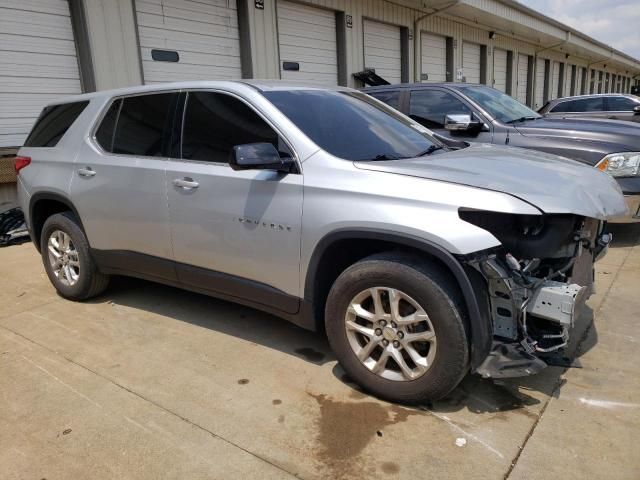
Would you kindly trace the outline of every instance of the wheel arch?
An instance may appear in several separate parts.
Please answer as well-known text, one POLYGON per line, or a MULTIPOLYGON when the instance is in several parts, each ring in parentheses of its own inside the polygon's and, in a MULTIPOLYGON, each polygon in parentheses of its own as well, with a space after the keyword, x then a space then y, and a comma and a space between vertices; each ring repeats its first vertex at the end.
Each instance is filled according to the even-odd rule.
POLYGON ((67 197, 61 194, 52 192, 38 192, 32 196, 29 202, 29 229, 32 240, 39 253, 40 251, 40 237, 44 223, 49 216, 64 211, 71 211, 79 223, 80 228, 85 232, 80 216, 72 201, 67 197))
POLYGON ((421 238, 389 231, 373 229, 362 229, 356 230, 346 229, 334 231, 324 236, 317 244, 311 256, 305 277, 304 294, 304 303, 313 319, 316 330, 322 331, 324 327, 324 307, 328 292, 338 275, 348 266, 373 253, 391 249, 410 250, 437 260, 451 275, 460 289, 468 313, 471 336, 470 342, 471 352, 470 358, 472 371, 479 366, 490 351, 493 334, 487 296, 488 294, 486 284, 480 274, 471 268, 463 265, 454 256, 441 246, 421 238), (363 249, 354 257, 349 258, 348 262, 334 256, 347 255, 340 248, 346 242, 362 242, 363 249))

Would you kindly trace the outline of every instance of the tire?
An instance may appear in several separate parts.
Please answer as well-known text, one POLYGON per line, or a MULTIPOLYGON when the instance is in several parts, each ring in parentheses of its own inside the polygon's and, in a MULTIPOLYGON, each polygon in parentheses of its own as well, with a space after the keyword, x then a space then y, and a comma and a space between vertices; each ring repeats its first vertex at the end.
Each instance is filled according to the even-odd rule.
POLYGON ((469 348, 466 315, 457 285, 439 265, 408 254, 389 252, 368 257, 347 268, 334 283, 329 293, 325 310, 325 321, 328 340, 339 362, 349 376, 362 387, 380 398, 395 402, 414 404, 440 399, 452 391, 469 370, 469 348), (375 292, 386 315, 387 320, 395 318, 399 321, 381 328, 382 323, 368 322, 377 315, 369 316, 376 311, 371 292, 375 292), (399 299, 397 311, 403 315, 391 316, 391 298, 399 299), (366 357, 369 345, 374 349, 365 363, 359 359, 355 349, 361 348, 359 353, 366 357), (436 335, 428 341, 412 341, 416 336, 416 331, 423 338, 436 335), (379 363, 387 365, 383 372, 373 373, 379 363), (426 320, 401 326, 411 318, 426 320), (383 354, 390 351, 391 361, 382 359, 383 354), (361 303, 353 303, 360 308, 349 309, 354 299, 361 303), (366 335, 361 333, 361 323, 368 329, 366 335), (369 344, 370 338, 376 340, 377 344, 369 344), (366 319, 360 318, 360 314, 366 314, 366 319), (400 363, 404 363, 405 369, 400 368, 400 363))
POLYGON ((74 216, 71 212, 62 212, 50 216, 45 222, 43 227, 40 241, 42 260, 47 274, 51 282, 61 296, 69 300, 79 301, 88 299, 100 294, 107 288, 110 276, 100 273, 91 256, 87 239, 74 216), (62 255, 62 259, 66 258, 70 270, 56 269, 52 263, 59 253, 66 251, 70 252, 62 255), (69 250, 64 250, 64 238, 69 238, 69 250), (54 242, 50 245, 50 238, 55 235, 54 242))

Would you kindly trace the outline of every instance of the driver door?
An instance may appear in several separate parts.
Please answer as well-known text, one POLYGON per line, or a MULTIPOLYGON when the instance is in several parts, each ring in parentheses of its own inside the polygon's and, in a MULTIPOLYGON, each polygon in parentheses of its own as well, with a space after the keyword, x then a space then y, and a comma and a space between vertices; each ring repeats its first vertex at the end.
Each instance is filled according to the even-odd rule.
POLYGON ((284 155, 293 155, 279 135, 252 107, 234 95, 215 91, 189 91, 185 99, 180 141, 167 165, 167 185, 171 236, 178 277, 181 283, 196 289, 209 291, 233 298, 242 298, 289 313, 298 311, 300 244, 303 178, 301 174, 261 170, 233 171, 228 162, 234 146, 251 143, 270 142, 284 155))
POLYGON ((482 119, 474 110, 461 99, 454 94, 444 89, 436 88, 421 88, 410 91, 409 108, 409 117, 438 134, 458 140, 481 143, 493 143, 492 127, 488 122, 489 130, 485 131, 472 130, 468 131, 452 131, 445 129, 445 115, 470 115, 474 121, 482 119))

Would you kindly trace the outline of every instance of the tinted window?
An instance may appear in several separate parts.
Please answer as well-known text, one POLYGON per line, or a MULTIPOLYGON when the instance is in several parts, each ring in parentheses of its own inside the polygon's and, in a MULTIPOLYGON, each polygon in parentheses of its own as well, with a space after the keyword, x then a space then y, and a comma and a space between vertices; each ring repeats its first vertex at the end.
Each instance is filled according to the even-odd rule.
POLYGON ((229 95, 209 92, 189 92, 187 99, 184 116, 182 148, 182 158, 193 160, 227 163, 234 146, 252 143, 271 143, 280 151, 282 156, 287 156, 291 155, 284 143, 280 141, 277 134, 262 118, 243 102, 229 95))
POLYGON ((454 95, 443 90, 436 89, 412 90, 410 100, 410 116, 420 123, 430 128, 444 128, 445 116, 449 114, 472 114, 472 110, 454 95))
POLYGON ((604 110, 603 97, 594 97, 592 98, 580 99, 567 102, 568 104, 565 111, 568 112, 589 112, 602 111, 604 110))
POLYGON ((504 123, 514 122, 524 118, 539 118, 540 115, 508 95, 489 87, 482 87, 474 86, 472 87, 464 87, 461 91, 478 104, 494 118, 504 123))
POLYGON ((96 140, 105 151, 109 152, 113 152, 113 142, 117 119, 122 100, 118 100, 114 101, 105 115, 96 133, 96 140))
POLYGON ((334 156, 351 160, 362 160, 408 158, 420 155, 437 142, 430 138, 427 131, 391 108, 373 101, 369 96, 359 92, 347 92, 316 90, 294 90, 290 91, 271 91, 263 94, 313 141, 320 147, 334 156))
POLYGON ((381 92, 366 92, 373 97, 385 103, 394 108, 399 110, 400 95, 400 91, 385 91, 381 92))
POLYGON ((24 145, 28 147, 54 147, 90 102, 84 101, 50 106, 44 108, 26 140, 24 145))
POLYGON ((167 127, 170 107, 175 94, 171 93, 143 95, 124 98, 117 122, 113 145, 113 153, 143 156, 163 156, 163 148, 164 133, 167 127))
POLYGON ((640 103, 626 97, 607 97, 607 111, 632 111, 634 107, 640 104, 640 103))

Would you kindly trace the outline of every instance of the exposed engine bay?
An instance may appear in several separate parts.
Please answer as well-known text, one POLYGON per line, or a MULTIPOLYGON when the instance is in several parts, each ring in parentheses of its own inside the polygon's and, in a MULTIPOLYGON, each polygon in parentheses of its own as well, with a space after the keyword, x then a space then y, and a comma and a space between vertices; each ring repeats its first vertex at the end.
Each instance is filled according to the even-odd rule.
POLYGON ((576 320, 594 289, 594 262, 605 255, 612 237, 604 232, 604 221, 572 215, 517 215, 471 210, 460 210, 460 218, 490 232, 501 242, 502 246, 466 259, 466 264, 479 272, 486 281, 493 332, 493 347, 487 358, 476 371, 484 377, 499 378, 523 376, 536 373, 546 366, 544 357, 555 352, 561 352, 567 345, 576 320))

